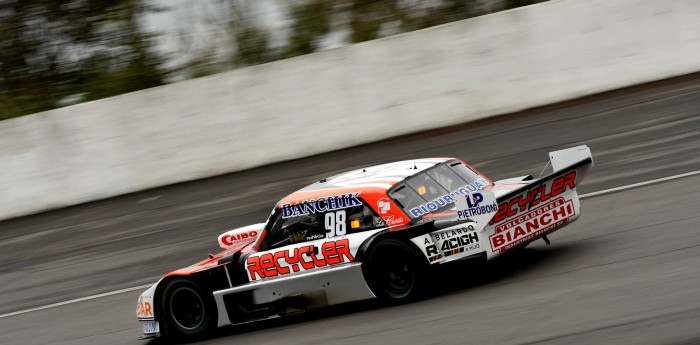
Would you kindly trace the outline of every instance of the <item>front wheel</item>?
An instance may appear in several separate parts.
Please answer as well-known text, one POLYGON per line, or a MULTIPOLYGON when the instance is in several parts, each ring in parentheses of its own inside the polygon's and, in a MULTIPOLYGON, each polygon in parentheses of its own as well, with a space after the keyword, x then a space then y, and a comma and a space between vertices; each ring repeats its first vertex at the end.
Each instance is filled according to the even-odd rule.
POLYGON ((425 267, 417 258, 409 246, 399 240, 386 240, 381 242, 373 248, 363 265, 363 269, 366 280, 374 294, 383 301, 391 303, 401 303, 417 299, 421 296, 423 291, 425 267))
POLYGON ((216 322, 216 309, 211 296, 204 294, 203 290, 194 282, 188 279, 178 278, 169 282, 164 289, 163 300, 163 309, 166 319, 167 326, 169 334, 182 336, 186 338, 197 338, 202 336, 215 326, 216 322))

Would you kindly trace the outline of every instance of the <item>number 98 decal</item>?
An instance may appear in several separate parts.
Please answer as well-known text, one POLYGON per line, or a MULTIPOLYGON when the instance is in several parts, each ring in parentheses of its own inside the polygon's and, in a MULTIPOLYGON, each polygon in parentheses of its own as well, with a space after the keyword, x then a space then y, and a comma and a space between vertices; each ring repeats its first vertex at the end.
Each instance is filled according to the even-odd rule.
POLYGON ((329 212, 325 214, 325 228, 327 231, 327 238, 346 235, 346 219, 347 219, 345 210, 341 210, 336 212, 329 212))

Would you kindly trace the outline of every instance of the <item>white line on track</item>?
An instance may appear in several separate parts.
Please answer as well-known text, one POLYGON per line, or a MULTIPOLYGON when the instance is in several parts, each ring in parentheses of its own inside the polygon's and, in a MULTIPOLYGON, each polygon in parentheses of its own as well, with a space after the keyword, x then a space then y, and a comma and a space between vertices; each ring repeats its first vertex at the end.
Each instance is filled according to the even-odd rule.
POLYGON ((3 318, 22 314, 46 309, 61 306, 80 302, 109 296, 123 293, 137 290, 146 289, 154 284, 147 284, 113 291, 94 295, 61 302, 56 303, 33 308, 22 310, 0 315, 0 319, 3 318))
MULTIPOLYGON (((51 308, 71 304, 95 299, 123 293, 149 288, 153 284, 149 284, 145 285, 137 286, 94 295, 75 299, 37 307, 13 312, 0 315, 0 319, 27 313, 51 308)), ((590 193, 580 195, 579 198, 582 199, 616 192, 652 184, 686 177, 700 174, 700 170, 686 173, 647 181, 623 186, 590 193)))
POLYGON ((652 184, 667 181, 700 174, 700 170, 662 178, 647 181, 614 188, 604 190, 580 195, 579 198, 582 199, 616 192, 634 188, 652 184))

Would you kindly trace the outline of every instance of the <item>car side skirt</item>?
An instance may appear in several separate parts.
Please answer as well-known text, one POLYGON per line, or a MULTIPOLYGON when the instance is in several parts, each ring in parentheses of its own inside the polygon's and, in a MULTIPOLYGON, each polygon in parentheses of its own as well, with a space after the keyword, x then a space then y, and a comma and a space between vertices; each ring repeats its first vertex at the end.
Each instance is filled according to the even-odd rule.
POLYGON ((313 296, 315 300, 322 299, 321 306, 330 305, 375 298, 363 276, 361 263, 356 262, 342 265, 328 267, 311 271, 307 273, 286 277, 277 278, 249 283, 244 285, 217 291, 213 293, 217 308, 218 316, 218 326, 220 327, 233 324, 229 317, 224 300, 224 296, 246 292, 251 292, 253 304, 263 304, 277 301, 286 298, 298 296, 313 296))

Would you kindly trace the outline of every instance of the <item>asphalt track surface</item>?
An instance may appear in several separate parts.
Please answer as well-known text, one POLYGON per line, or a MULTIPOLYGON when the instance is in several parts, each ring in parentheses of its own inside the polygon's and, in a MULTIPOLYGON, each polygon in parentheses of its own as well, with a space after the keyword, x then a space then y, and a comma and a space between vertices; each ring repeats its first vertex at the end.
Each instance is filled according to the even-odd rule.
MULTIPOLYGON (((163 274, 198 261, 217 249, 216 236, 224 230, 265 220, 273 204, 284 195, 319 178, 356 167, 414 157, 449 156, 461 157, 494 179, 530 174, 537 176, 547 161, 548 151, 586 143, 592 150, 596 165, 579 190, 582 194, 700 169, 700 75, 696 74, 626 89, 464 125, 397 138, 368 145, 213 178, 156 189, 0 223, 0 314, 154 282, 163 274)), ((355 303, 301 316, 221 330, 206 344, 374 344, 699 344, 700 339, 700 175, 584 199, 582 219, 551 236, 551 247, 539 241, 518 254, 496 260, 485 267, 457 267, 436 281, 433 298, 397 307, 380 307, 371 302, 355 303)), ((0 344, 136 344, 140 326, 133 315, 139 290, 0 319, 0 344)))

